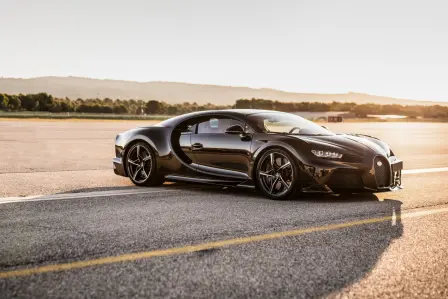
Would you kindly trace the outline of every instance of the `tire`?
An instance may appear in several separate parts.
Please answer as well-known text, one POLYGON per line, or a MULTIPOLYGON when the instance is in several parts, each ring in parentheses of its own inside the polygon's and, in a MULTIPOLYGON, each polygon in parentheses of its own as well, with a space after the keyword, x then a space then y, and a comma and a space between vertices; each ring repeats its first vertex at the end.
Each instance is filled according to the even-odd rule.
POLYGON ((157 186, 163 184, 164 178, 158 174, 156 157, 154 150, 146 142, 140 141, 131 146, 126 152, 125 158, 126 156, 125 165, 127 174, 133 183, 138 186, 157 186))
POLYGON ((279 148, 275 148, 265 151, 258 161, 256 168, 254 177, 256 185, 259 191, 263 193, 265 196, 275 200, 285 200, 295 193, 299 172, 294 157, 288 152, 279 148))

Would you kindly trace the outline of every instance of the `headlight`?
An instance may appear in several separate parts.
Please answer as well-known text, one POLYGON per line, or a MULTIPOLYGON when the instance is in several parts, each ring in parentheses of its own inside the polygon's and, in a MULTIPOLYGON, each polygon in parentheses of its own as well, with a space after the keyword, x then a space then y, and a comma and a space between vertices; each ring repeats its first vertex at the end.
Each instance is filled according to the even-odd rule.
POLYGON ((323 158, 333 158, 338 159, 342 158, 343 155, 339 153, 335 152, 320 150, 311 150, 311 151, 315 156, 323 158))

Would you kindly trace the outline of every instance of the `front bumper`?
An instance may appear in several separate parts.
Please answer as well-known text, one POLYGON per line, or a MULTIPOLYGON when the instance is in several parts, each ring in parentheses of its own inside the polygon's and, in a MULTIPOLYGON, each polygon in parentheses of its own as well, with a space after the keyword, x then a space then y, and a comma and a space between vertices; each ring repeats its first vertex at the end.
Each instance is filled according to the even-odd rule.
POLYGON ((306 192, 333 193, 337 193, 350 192, 354 193, 361 192, 383 192, 396 191, 402 189, 401 185, 402 183, 401 174, 403 167, 403 162, 395 157, 388 157, 377 155, 366 159, 361 163, 342 163, 327 165, 332 167, 320 166, 322 167, 305 167, 305 171, 312 176, 311 184, 304 187, 302 191, 306 192))
POLYGON ((113 169, 115 174, 118 175, 127 177, 127 175, 125 171, 123 163, 121 158, 115 157, 113 160, 113 169))

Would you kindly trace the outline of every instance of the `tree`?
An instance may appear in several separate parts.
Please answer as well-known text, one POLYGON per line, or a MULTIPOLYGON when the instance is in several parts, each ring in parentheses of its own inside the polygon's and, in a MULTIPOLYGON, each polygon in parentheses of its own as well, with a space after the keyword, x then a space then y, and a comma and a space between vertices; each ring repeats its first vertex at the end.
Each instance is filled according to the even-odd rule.
POLYGON ((20 100, 22 109, 28 111, 32 111, 36 106, 36 101, 33 95, 28 94, 28 95, 19 94, 18 97, 20 100))
POLYGON ((0 109, 5 110, 9 109, 8 108, 9 100, 8 96, 4 94, 0 94, 0 109))
POLYGON ((178 106, 174 105, 170 105, 167 110, 168 115, 174 115, 178 114, 178 106))
POLYGON ((153 114, 160 113, 161 103, 157 101, 153 100, 150 100, 146 105, 146 110, 148 114, 153 114))
POLYGON ((367 115, 371 114, 375 114, 375 113, 372 108, 369 104, 365 104, 361 105, 358 105, 354 107, 353 106, 352 112, 358 117, 363 118, 367 117, 367 115))
POLYGON ((48 111, 51 112, 58 113, 62 111, 61 105, 60 101, 56 100, 55 100, 49 108, 48 106, 48 111))
POLYGON ((61 112, 72 112, 74 111, 73 102, 72 102, 69 100, 65 100, 60 102, 60 106, 61 112))
POLYGON ((106 99, 102 99, 104 100, 102 101, 104 105, 114 106, 112 105, 114 105, 114 101, 113 100, 109 98, 104 98, 106 99))
POLYGON ((21 102, 19 98, 17 96, 13 95, 11 96, 9 96, 9 101, 8 105, 10 110, 16 110, 14 111, 20 110, 21 106, 21 102))
POLYGON ((119 104, 121 105, 115 105, 113 109, 113 112, 117 114, 127 114, 128 112, 128 108, 123 104, 119 104))
POLYGON ((78 106, 80 106, 86 102, 81 98, 77 98, 76 102, 75 100, 75 105, 78 106))
POLYGON ((251 105, 251 101, 246 99, 238 99, 235 104, 235 108, 240 109, 248 109, 252 108, 251 105))
POLYGON ((35 97, 35 98, 38 103, 37 109, 40 111, 49 111, 54 102, 54 100, 52 96, 47 94, 48 93, 39 93, 33 96, 35 97))

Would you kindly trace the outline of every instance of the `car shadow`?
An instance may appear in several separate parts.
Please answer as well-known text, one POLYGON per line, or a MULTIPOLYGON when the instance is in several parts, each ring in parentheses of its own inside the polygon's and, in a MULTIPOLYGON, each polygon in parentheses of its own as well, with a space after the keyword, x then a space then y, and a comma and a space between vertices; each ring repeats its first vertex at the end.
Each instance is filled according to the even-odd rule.
MULTIPOLYGON (((185 275, 179 276, 176 284, 181 285, 186 294, 193 294, 198 286, 203 282, 216 293, 209 293, 210 297, 217 294, 221 297, 229 297, 233 294, 237 294, 241 297, 251 297, 256 293, 258 297, 290 297, 305 298, 326 297, 359 282, 370 274, 393 242, 403 235, 403 225, 401 221, 401 201, 389 199, 380 200, 375 194, 357 194, 345 196, 310 194, 297 196, 287 201, 274 201, 266 198, 255 190, 202 185, 187 183, 164 184, 160 189, 194 190, 205 194, 203 201, 216 201, 228 206, 239 206, 235 199, 249 201, 255 214, 259 205, 260 211, 268 209, 286 216, 269 218, 257 234, 269 233, 269 225, 275 228, 271 231, 293 230, 301 227, 322 226, 338 223, 348 224, 337 229, 330 229, 272 240, 265 243, 252 243, 243 249, 225 252, 230 259, 244 261, 231 267, 227 265, 222 272, 219 264, 225 262, 221 256, 224 248, 218 248, 205 254, 201 252, 178 258, 186 263, 201 264, 200 268, 191 266, 185 275), (377 219, 375 222, 358 223, 364 219, 377 219), (238 280, 232 280, 226 284, 229 278, 238 277, 238 280), (271 276, 275 271, 276 279, 271 276), (255 269, 267 269, 261 272, 255 269), (231 291, 227 285, 232 285, 231 291)), ((143 269, 139 275, 149 283, 157 283, 157 276, 147 277, 143 269)), ((88 192, 99 191, 98 188, 85 188, 70 192, 88 192)), ((121 190, 130 188, 116 187, 118 188, 103 188, 100 190, 121 190)), ((235 213, 235 219, 240 220, 242 216, 235 213)), ((230 238, 223 235, 223 239, 230 238)))
MULTIPOLYGON (((242 281, 233 291, 241 295, 250 297, 252 293, 245 293, 253 285, 265 285, 260 297, 290 297, 291 292, 296 298, 307 298, 326 297, 359 282, 370 274, 392 242, 400 238, 403 233, 403 224, 401 220, 401 201, 390 199, 380 199, 373 193, 361 193, 344 196, 328 194, 302 194, 294 196, 287 201, 274 201, 266 198, 257 191, 238 188, 213 187, 205 189, 198 189, 199 192, 230 195, 237 198, 246 197, 276 209, 280 206, 290 210, 305 213, 322 210, 331 210, 326 220, 321 220, 323 227, 328 223, 349 223, 365 219, 378 219, 377 222, 361 224, 323 233, 301 235, 296 238, 297 242, 283 241, 275 242, 274 249, 269 249, 267 255, 264 246, 256 246, 254 258, 260 269, 282 269, 281 277, 286 278, 285 283, 273 280, 269 271, 263 274, 257 273, 252 277, 242 281), (294 281, 290 281, 291 277, 295 277, 294 281)), ((307 219, 311 224, 304 224, 304 220, 291 220, 282 230, 288 230, 303 226, 319 226, 319 222, 314 219, 307 219)), ((215 284, 219 285, 222 277, 215 275, 215 284)), ((183 183, 175 188, 188 188, 183 183)), ((230 275, 240 276, 237 270, 230 275)), ((193 285, 196 280, 186 282, 193 285)), ((209 277, 214 275, 205 271, 209 277)), ((199 255, 199 259, 208 258, 199 255)), ((220 295, 226 297, 226 293, 220 295)))
MULTIPOLYGON (((240 198, 244 195, 248 199, 264 205, 259 208, 271 207, 273 211, 286 210, 312 214, 322 209, 328 215, 323 219, 317 220, 310 216, 307 221, 288 219, 286 225, 280 225, 276 230, 293 230, 301 227, 320 226, 336 223, 343 223, 348 225, 339 229, 322 231, 274 241, 269 244, 254 244, 250 247, 252 259, 249 263, 256 263, 258 269, 267 269, 264 274, 257 272, 232 284, 232 293, 245 297, 251 297, 255 292, 258 297, 275 298, 279 297, 310 298, 326 297, 353 285, 370 275, 392 243, 403 235, 403 224, 401 220, 401 201, 390 199, 380 199, 374 194, 364 193, 346 196, 310 194, 297 196, 287 201, 273 201, 252 190, 212 188, 202 192, 209 194, 213 192, 217 195, 226 194, 240 198), (373 222, 358 223, 366 219, 373 222), (273 271, 277 279, 272 279, 273 271), (260 292, 259 285, 264 285, 260 292)), ((188 274, 195 279, 186 279, 185 284, 193 285, 202 279, 208 280, 208 285, 221 285, 224 278, 210 271, 203 270, 188 274)), ((207 265, 210 260, 210 267, 219 262, 219 250, 206 255, 198 253, 197 257, 202 265, 207 265), (212 257, 218 255, 217 259, 212 257)), ((239 269, 234 269, 232 273, 226 273, 226 276, 242 277, 239 269)), ((252 269, 246 269, 243 263, 237 267, 249 273, 252 269)), ((222 290, 221 297, 232 296, 226 290, 222 290)), ((243 259, 247 261, 249 253, 245 253, 243 259)), ((236 255, 235 260, 242 258, 236 255)), ((226 200, 226 196, 219 199, 226 200)), ((229 200, 229 205, 233 202, 229 200)))
POLYGON ((151 187, 142 187, 133 185, 131 186, 97 187, 82 188, 74 189, 56 193, 55 194, 83 193, 90 192, 113 191, 121 191, 140 190, 138 191, 145 190, 160 190, 164 188, 173 189, 198 190, 223 190, 229 187, 225 187, 213 185, 199 184, 183 182, 169 182, 162 185, 151 187))

